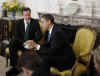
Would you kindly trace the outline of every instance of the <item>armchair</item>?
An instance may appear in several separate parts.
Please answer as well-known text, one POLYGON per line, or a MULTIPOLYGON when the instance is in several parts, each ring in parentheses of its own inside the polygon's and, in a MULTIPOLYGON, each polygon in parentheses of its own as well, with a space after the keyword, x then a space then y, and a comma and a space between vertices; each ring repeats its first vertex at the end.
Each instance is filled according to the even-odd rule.
POLYGON ((50 72, 51 70, 51 73, 57 74, 61 76, 80 76, 82 72, 88 72, 88 67, 90 62, 91 56, 91 50, 92 50, 95 43, 96 38, 96 34, 95 30, 89 27, 84 27, 80 28, 76 33, 76 36, 73 44, 72 47, 76 57, 75 65, 72 67, 73 68, 68 70, 62 71, 62 72, 57 69, 56 69, 52 67, 51 66, 50 72))

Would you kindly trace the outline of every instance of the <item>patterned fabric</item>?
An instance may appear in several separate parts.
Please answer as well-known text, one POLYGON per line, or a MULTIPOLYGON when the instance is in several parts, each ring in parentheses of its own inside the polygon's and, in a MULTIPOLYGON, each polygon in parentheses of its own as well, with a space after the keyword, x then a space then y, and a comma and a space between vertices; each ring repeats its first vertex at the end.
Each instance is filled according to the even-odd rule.
POLYGON ((88 62, 89 60, 89 56, 90 52, 92 49, 94 45, 95 37, 96 37, 95 32, 88 28, 82 28, 77 32, 75 40, 73 47, 74 52, 75 50, 75 55, 82 58, 83 61, 84 59, 84 62, 88 62))

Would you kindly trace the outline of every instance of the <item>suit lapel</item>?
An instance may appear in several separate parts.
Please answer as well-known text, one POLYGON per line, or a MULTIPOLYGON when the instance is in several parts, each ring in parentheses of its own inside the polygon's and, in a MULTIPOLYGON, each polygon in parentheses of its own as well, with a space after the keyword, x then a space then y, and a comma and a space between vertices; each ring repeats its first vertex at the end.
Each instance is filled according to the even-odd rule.
POLYGON ((22 25, 21 29, 24 35, 25 31, 25 28, 24 19, 23 18, 22 23, 21 27, 22 25))
POLYGON ((56 29, 56 25, 54 23, 54 27, 53 27, 51 35, 50 40, 51 41, 55 35, 56 29))
POLYGON ((33 21, 31 18, 30 25, 30 31, 35 28, 33 28, 34 22, 31 21, 33 21))
MULTIPOLYGON (((29 33, 33 28, 32 24, 33 25, 34 25, 32 21, 32 19, 31 19, 30 23, 30 27, 29 30, 30 28, 29 33)), ((23 19, 23 31, 25 34, 25 24, 23 19)))

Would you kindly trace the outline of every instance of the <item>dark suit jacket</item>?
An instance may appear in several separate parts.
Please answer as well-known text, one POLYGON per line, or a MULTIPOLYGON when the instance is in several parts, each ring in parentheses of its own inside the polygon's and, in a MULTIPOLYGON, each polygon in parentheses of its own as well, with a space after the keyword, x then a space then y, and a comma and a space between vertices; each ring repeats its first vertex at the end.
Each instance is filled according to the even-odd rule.
MULTIPOLYGON (((40 38, 40 32, 41 34, 40 29, 38 21, 39 20, 31 19, 30 25, 31 25, 29 33, 29 39, 27 40, 31 40, 38 41, 40 38)), ((22 20, 18 20, 16 23, 14 31, 15 35, 15 40, 18 40, 24 42, 25 28, 24 19, 20 19, 22 20)))
MULTIPOLYGON (((14 30, 14 39, 12 39, 12 41, 10 43, 10 55, 11 53, 10 60, 12 62, 10 62, 12 66, 16 66, 17 65, 17 61, 18 57, 17 52, 18 50, 22 50, 24 53, 26 49, 24 49, 23 44, 25 41, 24 40, 25 30, 24 19, 21 19, 17 21, 15 26, 14 27, 13 32, 14 30)), ((40 29, 38 22, 38 20, 32 19, 31 20, 30 25, 29 38, 28 40, 35 40, 33 41, 38 42, 40 39, 42 35, 40 29)))
POLYGON ((61 69, 61 70, 66 68, 67 69, 71 68, 73 66, 75 59, 75 57, 71 46, 70 45, 70 41, 69 43, 70 38, 70 34, 68 33, 65 34, 63 30, 56 24, 55 24, 52 31, 51 38, 49 42, 45 42, 44 44, 40 46, 40 52, 39 52, 41 57, 44 59, 49 60, 47 61, 51 63, 49 64, 54 64, 54 66, 56 66, 61 69), (64 36, 67 35, 67 38, 64 36))

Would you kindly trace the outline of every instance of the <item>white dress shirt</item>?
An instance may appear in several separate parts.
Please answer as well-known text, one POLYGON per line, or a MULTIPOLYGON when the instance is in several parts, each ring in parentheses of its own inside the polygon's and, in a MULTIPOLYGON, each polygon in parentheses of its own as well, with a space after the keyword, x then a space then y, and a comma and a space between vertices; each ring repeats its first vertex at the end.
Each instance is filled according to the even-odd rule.
MULTIPOLYGON (((53 25, 49 31, 49 35, 51 36, 51 35, 54 25, 53 25)), ((40 50, 40 45, 38 45, 36 49, 39 50, 40 50)))
POLYGON ((25 33, 28 25, 29 22, 30 24, 30 19, 28 22, 25 20, 24 19, 25 29, 25 33))

